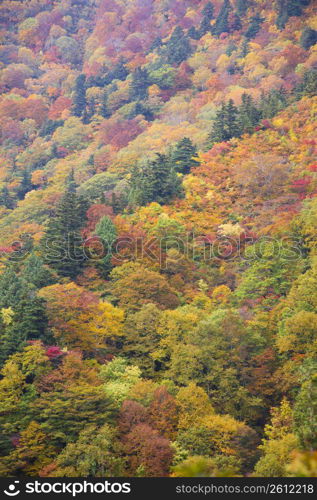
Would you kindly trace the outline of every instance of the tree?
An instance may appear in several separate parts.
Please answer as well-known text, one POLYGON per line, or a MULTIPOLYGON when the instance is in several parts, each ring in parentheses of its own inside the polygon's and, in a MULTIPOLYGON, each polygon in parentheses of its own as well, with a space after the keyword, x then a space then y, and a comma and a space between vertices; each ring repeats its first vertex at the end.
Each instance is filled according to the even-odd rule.
POLYGON ((124 330, 125 332, 123 346, 123 352, 127 358, 133 360, 140 368, 145 377, 153 377, 154 375, 156 366, 151 354, 158 346, 160 337, 157 331, 157 326, 160 320, 161 312, 157 306, 149 303, 145 305, 136 313, 128 315, 125 323, 124 330))
POLYGON ((305 27, 303 31, 300 39, 300 43, 302 47, 306 50, 309 50, 310 48, 311 47, 317 43, 317 31, 309 27, 305 27))
POLYGON ((214 122, 212 131, 210 135, 210 139, 212 144, 218 142, 227 141, 234 137, 240 137, 240 132, 238 118, 238 108, 234 104, 231 99, 228 104, 222 103, 221 108, 217 111, 216 118, 214 122))
POLYGON ((212 3, 210 2, 211 1, 207 2, 202 11, 203 16, 207 17, 210 21, 213 17, 214 11, 214 7, 212 3))
POLYGON ((261 115, 260 111, 256 107, 252 98, 253 97, 249 95, 244 93, 242 96, 242 102, 239 108, 239 114, 238 119, 239 127, 242 133, 252 133, 255 127, 258 123, 260 119, 261 115))
POLYGON ((175 440, 178 420, 177 406, 174 398, 170 395, 165 387, 158 387, 154 393, 154 398, 149 407, 148 411, 150 426, 155 429, 166 438, 172 441, 175 440))
POLYGON ((116 438, 116 431, 108 423, 99 428, 93 425, 89 425, 80 432, 77 440, 73 443, 68 443, 55 460, 53 472, 48 473, 50 477, 121 477, 124 473, 124 459, 120 457, 120 448, 118 440, 116 438))
POLYGON ((43 261, 36 253, 32 252, 30 256, 24 261, 23 270, 21 276, 26 282, 30 283, 39 289, 50 285, 54 283, 54 278, 53 274, 49 268, 45 266, 43 261))
POLYGON ((54 216, 50 218, 46 232, 41 243, 41 251, 43 260, 61 275, 66 277, 75 278, 79 273, 85 260, 85 255, 83 251, 83 243, 80 231, 85 224, 87 204, 81 197, 76 194, 74 182, 70 179, 65 192, 56 208, 54 216))
POLYGON ((100 268, 101 266, 103 276, 107 277, 112 269, 111 262, 113 250, 113 245, 117 238, 117 231, 115 226, 109 216, 103 216, 100 220, 96 226, 95 230, 95 234, 99 237, 103 246, 103 256, 100 263, 100 268))
POLYGON ((279 407, 271 409, 271 424, 265 425, 265 438, 260 448, 263 453, 255 468, 255 475, 258 477, 282 477, 286 475, 286 467, 291 461, 291 452, 295 450, 298 446, 298 439, 293 432, 293 413, 288 401, 284 399, 279 407))
POLYGON ((142 475, 142 473, 149 477, 163 477, 168 475, 169 470, 173 456, 173 451, 168 440, 160 435, 157 431, 145 424, 139 424, 132 428, 132 430, 125 436, 123 442, 126 455, 127 454, 129 462, 129 472, 133 475, 142 475))
POLYGON ((8 209, 12 210, 14 208, 15 204, 13 199, 9 192, 8 188, 5 186, 1 189, 0 196, 0 205, 2 205, 8 209))
POLYGON ((250 23, 246 32, 244 36, 249 40, 255 37, 258 33, 264 20, 259 14, 257 14, 251 18, 250 23))
POLYGON ((86 77, 84 74, 80 74, 76 79, 75 85, 74 98, 73 109, 74 115, 80 117, 84 114, 86 107, 86 77))
POLYGON ((179 65, 188 58, 191 54, 191 46, 189 41, 183 30, 180 26, 176 26, 171 36, 166 45, 168 63, 174 65, 179 65))
POLYGON ((141 270, 136 270, 117 280, 113 285, 113 292, 118 300, 121 307, 132 312, 141 309, 143 305, 151 303, 155 304, 161 309, 174 308, 178 306, 179 300, 175 292, 169 284, 165 277, 156 272, 145 269, 139 269, 141 270))
POLYGON ((141 205, 145 205, 151 202, 157 202, 162 204, 167 203, 178 196, 182 196, 181 181, 171 163, 166 155, 157 154, 155 159, 145 164, 145 165, 136 167, 132 172, 131 181, 130 199, 134 204, 141 205))
POLYGON ((33 421, 29 423, 26 429, 22 431, 15 450, 1 460, 0 467, 0 472, 4 475, 12 475, 17 476, 21 474, 31 476, 38 475, 41 469, 50 463, 56 452, 53 447, 48 444, 48 437, 42 430, 40 425, 37 422, 33 421))
POLYGON ((217 17, 216 22, 213 28, 213 35, 218 36, 225 32, 229 32, 229 15, 232 9, 231 5, 230 0, 224 0, 224 2, 217 17))
POLYGON ((26 168, 23 170, 21 182, 19 186, 17 191, 17 195, 20 200, 23 200, 26 194, 33 189, 33 186, 31 180, 31 176, 28 170, 26 168))
POLYGON ((183 174, 188 174, 192 168, 200 164, 198 160, 196 160, 197 156, 197 149, 189 138, 185 137, 177 143, 176 146, 172 152, 171 157, 171 161, 173 165, 175 165, 177 171, 183 174))
POLYGON ((294 410, 294 425, 295 431, 299 438, 301 447, 307 450, 315 450, 317 445, 317 378, 316 363, 312 360, 307 360, 301 368, 301 378, 302 384, 295 401, 294 410))
POLYGON ((149 78, 147 70, 139 67, 135 71, 132 76, 132 80, 131 82, 129 91, 131 100, 145 100, 148 96, 148 88, 150 84, 149 78))

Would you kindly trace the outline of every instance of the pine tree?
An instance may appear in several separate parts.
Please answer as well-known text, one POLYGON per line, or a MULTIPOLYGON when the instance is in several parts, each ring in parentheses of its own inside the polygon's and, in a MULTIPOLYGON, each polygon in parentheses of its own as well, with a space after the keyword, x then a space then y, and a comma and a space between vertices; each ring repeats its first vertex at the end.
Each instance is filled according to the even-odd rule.
POLYGON ((171 155, 171 162, 175 167, 176 171, 181 173, 186 174, 190 173, 191 168, 199 165, 199 161, 194 157, 197 157, 197 149, 189 138, 185 137, 180 141, 178 142, 176 146, 171 155))
POLYGON ((84 74, 80 74, 76 79, 75 86, 74 100, 73 109, 74 115, 80 117, 84 114, 86 107, 86 77, 84 74))
POLYGON ((104 251, 104 256, 101 260, 100 265, 104 277, 108 276, 112 268, 111 264, 112 250, 113 252, 112 246, 115 241, 117 237, 117 231, 115 226, 109 216, 103 216, 97 225, 95 230, 95 234, 99 237, 103 245, 104 251))
POLYGON ((129 90, 131 100, 145 100, 148 96, 148 88, 150 84, 147 69, 137 68, 133 74, 132 79, 130 86, 130 92, 129 90))
POLYGON ((56 209, 55 215, 50 219, 46 233, 41 243, 42 257, 45 263, 49 265, 61 275, 73 279, 78 275, 86 258, 83 251, 83 243, 80 231, 84 224, 86 219, 87 203, 83 198, 77 195, 72 175, 68 182, 66 191, 56 209))
POLYGON ((249 6, 249 1, 247 0, 237 0, 236 5, 238 15, 241 16, 241 17, 245 15, 249 6))
POLYGON ((191 46, 188 37, 184 33, 183 29, 178 25, 174 30, 171 36, 166 45, 167 53, 168 63, 174 65, 172 64, 178 65, 189 57, 191 53, 191 46))
POLYGON ((261 113, 260 112, 255 105, 252 96, 245 93, 242 96, 242 102, 239 108, 239 115, 238 119, 239 127, 242 133, 249 133, 253 132, 254 128, 258 123, 261 117, 261 113))
POLYGON ((305 27, 305 28, 302 33, 300 41, 301 46, 306 50, 309 50, 311 46, 315 45, 317 42, 317 31, 309 27, 305 27))
POLYGON ((194 40, 199 40, 201 37, 200 29, 199 31, 195 28, 197 27, 192 26, 188 31, 187 33, 188 37, 194 40))
POLYGON ((212 131, 210 135, 210 140, 212 144, 218 142, 227 141, 234 137, 238 137, 242 134, 239 126, 238 115, 238 110, 231 99, 227 104, 223 103, 221 107, 217 112, 212 131))
POLYGON ((218 36, 225 32, 229 32, 229 15, 232 9, 231 5, 230 0, 224 0, 224 2, 221 8, 215 24, 213 30, 213 35, 218 36))
POLYGON ((31 176, 26 167, 23 171, 21 182, 19 187, 17 191, 17 195, 20 200, 23 200, 26 194, 33 189, 33 186, 31 180, 31 176))
POLYGON ((110 117, 111 115, 111 114, 108 107, 108 95, 106 90, 104 90, 102 97, 102 102, 100 110, 101 116, 106 119, 110 117))
POLYGON ((132 203, 138 205, 145 205, 148 203, 155 202, 163 204, 168 203, 174 198, 182 195, 181 180, 172 166, 169 159, 166 155, 158 154, 157 155, 156 159, 143 166, 135 168, 132 173, 131 180, 131 188, 129 197, 132 203))
POLYGON ((213 17, 214 11, 214 7, 212 3, 211 2, 207 2, 207 3, 202 11, 203 16, 205 16, 210 21, 213 17))
POLYGON ((34 253, 30 253, 32 254, 25 260, 21 277, 27 282, 33 285, 39 289, 43 287, 48 286, 54 283, 55 281, 51 272, 49 268, 44 266, 43 260, 38 256, 34 253))
POLYGON ((9 192, 9 191, 6 186, 4 186, 1 191, 0 194, 0 205, 2 205, 11 210, 12 209, 15 207, 15 204, 13 199, 9 192))
POLYGON ((44 305, 44 301, 36 296, 36 290, 33 285, 27 283, 23 277, 18 276, 14 267, 9 265, 0 278, 0 312, 10 309, 12 311, 11 320, 6 323, 3 320, 3 313, 0 325, 2 332, 0 339, 0 365, 4 362, 7 357, 24 347, 27 341, 40 339, 44 342, 52 342, 52 338, 48 328, 48 322, 44 305))
POLYGON ((257 14, 251 18, 250 24, 245 34, 245 37, 250 40, 256 36, 260 30, 262 24, 264 20, 259 14, 257 14))

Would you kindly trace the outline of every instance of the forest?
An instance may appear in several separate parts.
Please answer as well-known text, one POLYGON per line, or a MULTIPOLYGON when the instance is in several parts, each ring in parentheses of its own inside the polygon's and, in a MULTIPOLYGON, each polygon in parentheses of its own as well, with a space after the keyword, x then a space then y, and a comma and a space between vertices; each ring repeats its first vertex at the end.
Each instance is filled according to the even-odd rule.
POLYGON ((0 477, 317 477, 317 2, 313 0, 1 0, 0 13, 0 477))

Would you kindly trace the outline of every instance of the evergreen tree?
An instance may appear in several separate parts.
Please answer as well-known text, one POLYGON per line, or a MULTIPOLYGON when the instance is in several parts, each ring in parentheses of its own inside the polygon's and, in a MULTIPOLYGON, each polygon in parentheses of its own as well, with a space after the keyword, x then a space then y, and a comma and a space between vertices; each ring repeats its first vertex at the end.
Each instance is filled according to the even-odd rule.
POLYGON ((286 107, 288 102, 286 93, 285 89, 282 88, 279 90, 272 89, 268 95, 262 95, 260 105, 260 111, 263 118, 271 118, 286 107))
POLYGON ((303 48, 307 50, 312 46, 316 44, 317 42, 317 31, 309 27, 305 27, 303 31, 301 36, 300 43, 303 48))
POLYGON ((31 180, 31 176, 26 167, 23 171, 21 182, 19 188, 18 186, 17 195, 20 200, 23 200, 26 194, 33 189, 33 186, 31 180))
POLYGON ((261 117, 261 112, 257 108, 254 103, 252 96, 248 95, 249 94, 244 93, 242 97, 242 102, 239 108, 239 115, 238 119, 239 127, 242 133, 249 133, 253 132, 254 128, 258 123, 261 117))
POLYGON ((13 209, 15 206, 14 200, 13 199, 9 192, 9 191, 6 186, 4 186, 1 191, 0 194, 0 205, 2 205, 6 207, 8 209, 13 209))
POLYGON ((262 24, 264 20, 259 14, 257 14, 251 18, 250 24, 245 34, 245 37, 250 40, 256 36, 260 30, 262 24))
POLYGON ((202 11, 203 16, 210 20, 213 19, 214 9, 214 7, 212 3, 211 2, 207 2, 207 3, 202 11))
POLYGON ((48 264, 62 276, 68 277, 74 279, 79 273, 85 260, 85 256, 83 250, 83 243, 80 231, 84 224, 86 219, 87 203, 83 198, 77 195, 72 175, 69 180, 66 191, 58 205, 54 216, 50 219, 46 233, 41 243, 42 255, 44 262, 48 264))
POLYGON ((304 96, 306 95, 310 97, 316 96, 317 92, 317 69, 311 68, 304 74, 303 81, 294 89, 294 93, 297 98, 300 99, 304 96))
POLYGON ((169 64, 173 64, 178 65, 189 57, 191 53, 191 46, 187 36, 184 33, 183 29, 178 25, 174 30, 171 36, 166 45, 167 52, 167 56, 169 64))
POLYGON ((238 15, 241 16, 241 17, 245 15, 249 6, 249 1, 247 0, 237 0, 236 5, 238 15))
POLYGON ((86 107, 86 76, 83 74, 81 74, 76 78, 73 108, 74 115, 80 117, 84 114, 86 107))
POLYGON ((129 73, 125 66, 125 62, 123 58, 121 58, 117 64, 115 66, 111 73, 110 72, 111 81, 116 79, 119 80, 124 81, 127 77, 129 74, 129 73))
POLYGON ((201 34, 200 31, 197 30, 196 27, 192 26, 188 31, 188 37, 189 37, 194 40, 199 40, 201 38, 201 34))
POLYGON ((212 131, 210 135, 210 139, 212 144, 218 142, 227 141, 234 137, 239 137, 241 133, 238 120, 238 110, 231 99, 227 104, 223 103, 221 107, 217 112, 212 131))
POLYGON ((100 112, 102 117, 106 119, 110 117, 111 115, 111 114, 108 107, 108 95, 106 90, 104 90, 102 97, 102 102, 100 112))
POLYGON ((199 161, 194 157, 197 157, 197 149, 189 138, 185 137, 180 141, 178 142, 176 146, 171 155, 171 162, 175 167, 176 171, 181 173, 186 174, 190 173, 191 168, 199 165, 199 161))
POLYGON ((213 34, 217 36, 218 36, 225 32, 229 32, 229 15, 232 9, 231 5, 230 0, 224 0, 224 2, 221 8, 215 24, 213 28, 213 34))
POLYGON ((289 17, 296 16, 301 16, 304 7, 308 6, 310 4, 310 0, 278 0, 277 3, 278 10, 278 14, 276 24, 279 29, 284 29, 289 17))
POLYGON ((145 100, 148 96, 148 88, 150 84, 147 69, 137 68, 133 74, 132 79, 130 86, 130 100, 145 100))
POLYGON ((104 249, 104 256, 101 260, 100 264, 102 271, 103 276, 106 277, 108 276, 112 268, 111 264, 112 250, 112 246, 115 241, 117 237, 117 231, 115 226, 109 216, 103 216, 97 225, 95 230, 95 234, 99 237, 103 245, 104 249))
POLYGON ((36 296, 36 289, 24 279, 17 275, 15 268, 10 265, 0 277, 0 307, 1 315, 0 327, 1 331, 0 340, 0 365, 12 354, 24 347, 29 340, 41 340, 48 343, 53 340, 48 329, 48 323, 44 305, 44 301, 36 296), (6 321, 5 317, 5 311, 10 312, 6 321))
POLYGON ((33 285, 39 289, 43 287, 51 285, 55 282, 54 278, 49 268, 44 266, 43 260, 38 256, 34 253, 30 253, 32 254, 25 260, 21 277, 27 282, 33 285))
POLYGON ((135 168, 132 173, 131 184, 130 199, 133 204, 141 205, 145 205, 152 202, 156 202, 162 204, 170 202, 174 198, 182 195, 181 181, 166 155, 158 154, 157 155, 156 159, 143 166, 135 168))

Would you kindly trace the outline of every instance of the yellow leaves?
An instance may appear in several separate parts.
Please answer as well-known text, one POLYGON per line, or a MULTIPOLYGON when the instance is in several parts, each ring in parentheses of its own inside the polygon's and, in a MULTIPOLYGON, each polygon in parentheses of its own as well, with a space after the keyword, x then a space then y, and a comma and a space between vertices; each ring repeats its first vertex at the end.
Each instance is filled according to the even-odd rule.
POLYGON ((207 394, 204 390, 193 383, 190 383, 187 387, 181 388, 178 393, 176 399, 179 411, 179 423, 178 425, 179 429, 189 429, 192 425, 197 425, 205 416, 214 415, 214 410, 207 394))
POLYGON ((6 326, 10 325, 12 322, 13 321, 14 313, 13 309, 10 307, 8 308, 2 308, 0 312, 1 317, 4 324, 6 326))

